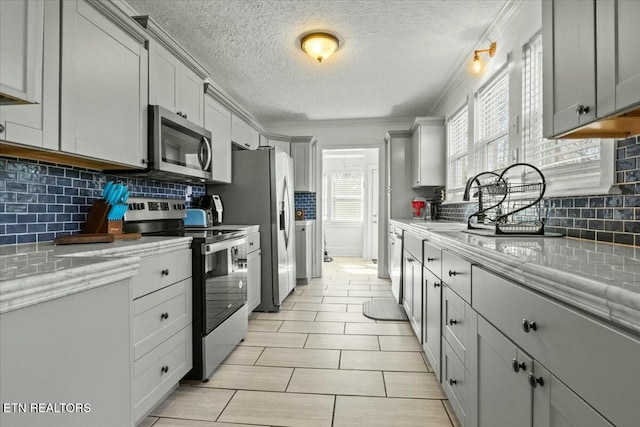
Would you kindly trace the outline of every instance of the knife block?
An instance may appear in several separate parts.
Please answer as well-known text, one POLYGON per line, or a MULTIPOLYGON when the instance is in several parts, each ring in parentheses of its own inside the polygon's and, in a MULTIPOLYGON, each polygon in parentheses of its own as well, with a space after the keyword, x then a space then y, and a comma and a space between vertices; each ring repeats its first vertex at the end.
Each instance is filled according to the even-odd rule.
POLYGON ((83 234, 90 234, 103 233, 116 235, 116 237, 123 234, 123 221, 111 221, 107 220, 107 215, 111 207, 108 203, 101 199, 99 199, 94 201, 92 206, 88 214, 87 219, 82 231, 83 234))

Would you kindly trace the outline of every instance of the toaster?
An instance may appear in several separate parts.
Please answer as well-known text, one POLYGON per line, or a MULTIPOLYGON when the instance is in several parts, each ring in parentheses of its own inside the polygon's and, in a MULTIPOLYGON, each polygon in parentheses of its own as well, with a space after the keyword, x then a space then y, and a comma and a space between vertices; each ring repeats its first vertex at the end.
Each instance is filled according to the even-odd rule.
POLYGON ((203 209, 187 209, 187 214, 184 223, 185 227, 210 227, 212 224, 212 218, 211 211, 203 209))

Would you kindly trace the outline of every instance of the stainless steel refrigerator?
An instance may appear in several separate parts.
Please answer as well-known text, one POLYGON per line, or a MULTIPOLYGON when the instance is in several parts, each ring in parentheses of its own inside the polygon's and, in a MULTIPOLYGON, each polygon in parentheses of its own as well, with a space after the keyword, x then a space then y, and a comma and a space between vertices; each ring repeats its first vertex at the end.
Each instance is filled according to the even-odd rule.
POLYGON ((232 184, 207 185, 207 194, 219 194, 222 201, 224 212, 224 224, 231 224, 245 225, 256 224, 260 225, 261 271, 261 303, 254 311, 279 311, 283 301, 295 286, 296 281, 293 161, 289 155, 277 148, 253 150, 240 150, 232 152, 232 184))

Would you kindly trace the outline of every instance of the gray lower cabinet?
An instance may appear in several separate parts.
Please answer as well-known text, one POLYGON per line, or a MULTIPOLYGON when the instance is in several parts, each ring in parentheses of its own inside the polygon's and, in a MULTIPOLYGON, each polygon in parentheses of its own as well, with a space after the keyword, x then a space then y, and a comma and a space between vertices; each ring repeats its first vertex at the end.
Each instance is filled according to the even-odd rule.
POLYGON ((249 314, 261 304, 261 261, 260 238, 260 232, 253 232, 248 234, 247 239, 247 303, 249 314))
POLYGON ((423 342, 422 320, 423 310, 422 306, 423 300, 422 271, 422 264, 418 258, 414 256, 406 250, 404 250, 403 261, 403 277, 402 281, 403 285, 403 306, 408 317, 411 325, 416 336, 421 343, 423 342))
POLYGON ((640 416, 640 371, 638 365, 640 358, 640 341, 623 332, 553 301, 483 269, 473 267, 473 308, 515 343, 556 376, 573 391, 614 424, 620 426, 636 426, 640 416))
POLYGON ((0 401, 4 403, 25 403, 28 410, 23 413, 0 411, 0 424, 4 427, 22 426, 39 427, 131 426, 133 417, 131 403, 132 391, 130 374, 132 353, 132 339, 130 285, 128 279, 3 314, 0 318, 0 334, 2 341, 0 348, 0 375, 2 382, 0 389, 0 401), (51 410, 56 409, 57 413, 39 413, 31 410, 30 403, 40 403, 52 405, 51 410), (61 410, 60 402, 74 405, 71 411, 67 405, 61 410))
POLYGON ((423 344, 423 349, 431 366, 433 369, 437 379, 441 381, 441 369, 440 365, 441 345, 441 336, 442 332, 441 325, 441 310, 442 288, 440 279, 425 267, 423 270, 423 305, 424 309, 423 318, 423 331, 424 335, 423 344))
MULTIPOLYGON (((461 425, 466 427, 475 425, 475 404, 476 406, 475 386, 476 376, 472 375, 459 358, 447 341, 443 338, 442 343, 443 347, 442 362, 442 386, 454 410, 461 425)), ((516 426, 516 423, 511 426, 516 426)))
POLYGON ((411 311, 413 307, 412 303, 413 291, 413 265, 415 261, 414 257, 407 251, 403 249, 402 264, 402 304, 408 317, 411 318, 411 311))
POLYGON ((533 405, 533 427, 614 427, 597 412, 587 404, 556 377, 534 360, 533 373, 528 373, 528 377, 534 375, 531 385, 535 383, 533 405))
POLYGON ((527 380, 527 372, 532 369, 532 360, 488 322, 481 317, 477 315, 476 350, 477 390, 477 426, 496 427, 522 427, 531 426, 532 402, 532 389, 527 380))
POLYGON ((477 316, 477 414, 479 427, 503 427, 522 426, 545 427, 609 427, 613 426, 596 411, 538 362, 534 360, 482 317, 477 316))
POLYGON ((134 419, 136 423, 140 422, 170 393, 176 388, 181 378, 191 370, 193 362, 192 351, 192 282, 191 249, 183 249, 145 257, 141 261, 138 274, 132 279, 133 311, 133 350, 134 354, 133 377, 133 395, 134 419))

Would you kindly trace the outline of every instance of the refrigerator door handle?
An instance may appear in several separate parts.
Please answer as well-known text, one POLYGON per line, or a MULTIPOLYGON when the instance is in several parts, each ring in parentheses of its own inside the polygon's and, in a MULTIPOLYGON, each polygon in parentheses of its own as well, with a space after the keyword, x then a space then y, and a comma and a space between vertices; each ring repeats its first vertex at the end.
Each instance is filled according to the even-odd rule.
POLYGON ((289 204, 289 194, 288 181, 287 176, 285 176, 284 183, 282 208, 280 224, 281 226, 280 230, 284 230, 285 247, 289 248, 290 228, 290 216, 288 211, 292 208, 289 204))
POLYGON ((285 230, 285 213, 284 200, 281 204, 281 208, 279 214, 279 230, 285 230))

